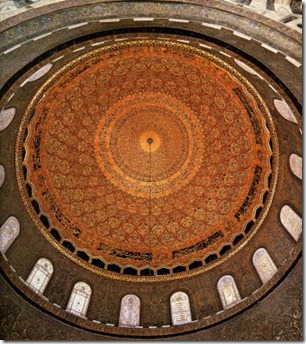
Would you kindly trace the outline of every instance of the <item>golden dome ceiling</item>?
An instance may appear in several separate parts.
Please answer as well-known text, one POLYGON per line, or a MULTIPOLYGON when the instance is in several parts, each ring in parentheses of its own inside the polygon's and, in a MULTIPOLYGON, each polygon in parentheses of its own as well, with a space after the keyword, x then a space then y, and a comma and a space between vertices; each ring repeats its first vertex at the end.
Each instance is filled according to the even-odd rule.
POLYGON ((273 193, 271 181, 272 167, 271 162, 274 155, 274 180, 277 173, 277 162, 278 149, 272 120, 266 105, 254 87, 234 68, 212 54, 180 43, 146 40, 126 43, 116 43, 81 56, 63 67, 42 86, 27 110, 17 144, 17 168, 20 174, 20 187, 29 212, 44 234, 57 245, 57 241, 49 235, 51 230, 67 240, 90 257, 99 258, 106 263, 116 263, 122 269, 132 266, 141 275, 141 268, 152 268, 157 275, 157 269, 168 268, 168 273, 180 265, 180 272, 196 261, 201 266, 210 267, 209 261, 221 257, 225 246, 227 252, 233 249, 239 236, 244 242, 250 234, 254 234, 263 217, 258 214, 266 215, 273 193), (24 167, 27 172, 24 179, 24 167))
POLYGON ((82 4, 66 1, 34 10, 23 17, 13 17, 5 22, 0 43, 0 62, 5 68, 0 80, 2 89, 0 124, 0 201, 0 264, 4 279, 0 292, 6 292, 0 326, 5 338, 18 339, 159 339, 283 339, 299 337, 300 304, 298 298, 301 289, 302 207, 301 35, 281 24, 262 17, 241 7, 217 1, 165 2, 96 2, 89 0, 82 4), (46 265, 48 281, 43 292, 35 292, 29 280, 39 261, 46 265), (179 325, 173 319, 172 301, 177 292, 179 300, 190 300, 188 314, 179 325), (76 286, 88 294, 84 313, 72 312, 71 297, 76 286), (128 318, 137 315, 132 309, 121 310, 123 301, 137 304, 140 310, 139 325, 123 326, 121 314, 128 318), (283 314, 291 314, 293 326, 283 323, 283 314), (16 319, 6 315, 12 307, 16 319), (34 330, 28 322, 40 324, 34 330))

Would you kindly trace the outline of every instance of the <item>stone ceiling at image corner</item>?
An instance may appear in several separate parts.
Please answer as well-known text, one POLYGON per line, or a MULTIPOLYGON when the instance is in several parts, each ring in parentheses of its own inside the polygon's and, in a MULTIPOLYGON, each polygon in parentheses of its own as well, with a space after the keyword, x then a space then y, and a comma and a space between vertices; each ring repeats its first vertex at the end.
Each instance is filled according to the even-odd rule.
MULTIPOLYGON (((302 33, 302 0, 280 0, 282 1, 276 0, 271 1, 263 0, 259 1, 237 0, 223 0, 229 4, 247 8, 251 11, 257 13, 273 20, 278 21, 299 32, 302 33)), ((26 1, 22 0, 0 0, 0 21, 4 20, 33 9, 39 9, 45 6, 58 3, 59 4, 69 1, 65 0, 30 0, 26 1)))

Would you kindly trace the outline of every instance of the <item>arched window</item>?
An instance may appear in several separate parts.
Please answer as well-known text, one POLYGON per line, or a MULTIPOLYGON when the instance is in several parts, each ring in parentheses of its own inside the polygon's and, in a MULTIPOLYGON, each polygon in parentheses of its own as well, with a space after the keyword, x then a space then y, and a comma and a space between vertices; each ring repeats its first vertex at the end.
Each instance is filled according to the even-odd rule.
POLYGON ((190 307, 189 298, 187 294, 183 292, 176 292, 171 296, 170 301, 171 312, 172 322, 173 325, 179 325, 188 323, 192 321, 191 311, 190 307))
POLYGON ((277 110, 282 117, 291 122, 296 123, 297 123, 297 121, 292 111, 288 105, 284 100, 275 99, 274 102, 274 104, 277 110))
POLYGON ((232 307, 241 301, 241 299, 237 286, 233 277, 229 275, 224 275, 218 282, 217 287, 220 298, 222 303, 223 309, 227 309, 232 307))
POLYGON ((45 258, 40 258, 36 263, 33 268, 26 281, 27 285, 34 291, 39 294, 43 294, 51 277, 53 273, 53 266, 51 262, 47 259, 45 258))
POLYGON ((5 171, 4 166, 0 165, 0 188, 1 188, 5 180, 5 171))
POLYGON ((92 292, 90 286, 84 282, 77 282, 74 286, 72 291, 70 297, 66 310, 67 311, 71 313, 80 317, 86 317, 87 311, 88 308, 91 295, 92 292))
POLYGON ((7 128, 10 124, 14 118, 14 117, 16 113, 16 109, 12 107, 10 108, 6 108, 8 109, 1 110, 0 115, 1 120, 0 123, 0 131, 1 131, 7 128))
POLYGON ((292 171, 298 178, 302 180, 302 158, 296 154, 291 154, 289 160, 290 167, 292 171))
POLYGON ((140 299, 135 295, 130 294, 125 296, 124 296, 121 301, 121 305, 119 321, 119 326, 126 327, 128 327, 139 326, 140 322, 140 299))
POLYGON ((0 250, 2 253, 6 253, 6 252, 17 237, 19 234, 20 230, 20 226, 19 222, 15 217, 11 216, 5 222, 1 227, 0 230, 0 250))
POLYGON ((252 259, 253 263, 254 266, 263 284, 267 283, 275 274, 277 272, 277 268, 269 254, 266 249, 262 248, 259 248, 254 254, 252 259))
POLYGON ((282 224, 289 233, 294 239, 296 241, 298 241, 300 236, 302 232, 302 220, 299 215, 295 213, 295 212, 290 206, 286 205, 282 207, 280 214, 280 219, 282 224))

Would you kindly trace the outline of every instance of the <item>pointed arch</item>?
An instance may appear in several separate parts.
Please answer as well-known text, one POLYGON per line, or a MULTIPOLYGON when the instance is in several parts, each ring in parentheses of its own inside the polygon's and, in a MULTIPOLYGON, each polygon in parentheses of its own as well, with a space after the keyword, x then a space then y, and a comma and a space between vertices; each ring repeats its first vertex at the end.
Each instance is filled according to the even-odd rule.
POLYGON ((188 295, 184 292, 178 291, 180 292, 176 292, 171 296, 170 301, 171 312, 172 322, 173 325, 179 325, 188 323, 192 321, 192 318, 190 304, 188 295))
POLYGON ((26 284, 35 292, 39 294, 43 294, 50 280, 54 270, 52 264, 48 259, 44 258, 40 258, 35 264, 26 281, 26 284))
POLYGON ((73 287, 66 309, 67 312, 71 313, 80 317, 86 317, 87 312, 92 292, 91 287, 86 283, 81 281, 76 283, 73 287))
POLYGON ((263 284, 267 283, 275 274, 277 272, 277 268, 269 254, 265 248, 260 248, 255 251, 255 252, 252 259, 253 263, 254 266, 263 284))
POLYGON ((141 306, 140 300, 137 296, 132 294, 128 294, 122 298, 121 303, 120 313, 119 320, 119 326, 124 327, 130 327, 139 326, 140 322, 140 304, 141 306))
POLYGON ((222 303, 223 309, 227 309, 232 307, 241 301, 241 297, 235 281, 233 277, 230 275, 225 275, 219 279, 217 286, 218 292, 222 303))
POLYGON ((5 253, 9 248, 18 236, 20 232, 20 225, 18 220, 14 216, 10 216, 1 227, 0 230, 0 252, 5 253))

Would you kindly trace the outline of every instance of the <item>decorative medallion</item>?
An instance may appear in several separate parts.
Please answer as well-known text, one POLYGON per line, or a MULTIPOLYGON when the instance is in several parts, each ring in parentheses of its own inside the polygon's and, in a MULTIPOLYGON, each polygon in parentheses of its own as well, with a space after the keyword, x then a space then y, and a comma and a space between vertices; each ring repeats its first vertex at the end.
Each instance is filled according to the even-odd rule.
POLYGON ((129 194, 146 198, 153 197, 153 198, 165 196, 183 188, 195 176, 201 165, 203 154, 203 136, 201 123, 191 109, 182 102, 164 93, 154 92, 150 93, 138 93, 123 99, 109 109, 99 124, 95 139, 95 145, 96 159, 104 175, 116 186, 129 194))
POLYGON ((232 254, 255 233, 267 212, 272 199, 277 175, 277 144, 273 125, 266 106, 254 88, 237 71, 215 56, 184 44, 152 40, 112 44, 84 55, 64 67, 43 85, 28 108, 17 141, 16 157, 19 186, 29 212, 43 234, 59 248, 69 241, 75 252, 84 252, 89 261, 100 259, 105 269, 115 264, 120 272, 125 272, 128 267, 134 268, 137 274, 142 274, 142 269, 151 269, 155 275, 162 268, 170 273, 200 266, 209 267, 212 260, 219 261, 232 254))

